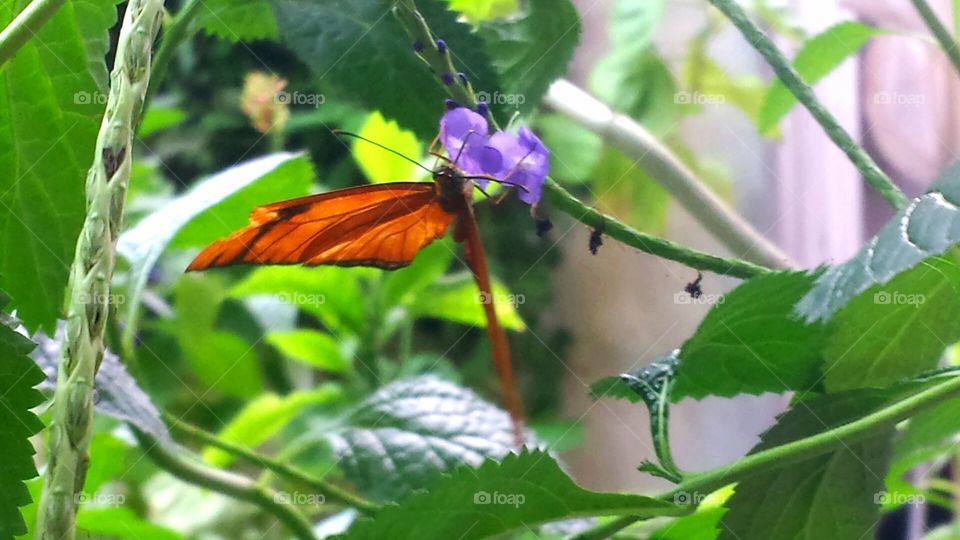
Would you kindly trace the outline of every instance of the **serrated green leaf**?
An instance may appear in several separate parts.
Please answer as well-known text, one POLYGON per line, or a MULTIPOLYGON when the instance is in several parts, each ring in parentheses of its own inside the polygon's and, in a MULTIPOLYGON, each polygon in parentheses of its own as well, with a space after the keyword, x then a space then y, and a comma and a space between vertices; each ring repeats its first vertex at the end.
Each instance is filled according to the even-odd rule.
MULTIPOLYGON (((806 538, 857 538, 868 536, 879 520, 878 494, 882 493, 884 476, 889 459, 892 430, 888 430, 863 441, 852 443, 834 452, 747 478, 737 485, 735 493, 726 504, 730 511, 721 519, 720 539, 759 538, 770 540, 806 538)), ((827 395, 798 402, 762 437, 762 441, 752 452, 768 449, 850 422, 874 411, 888 402, 895 394, 890 391, 856 391, 827 395)))
POLYGON ((432 483, 425 492, 416 492, 401 500, 398 506, 386 506, 371 518, 359 518, 344 537, 350 540, 393 538, 398 540, 429 538, 457 538, 465 540, 491 537, 515 530, 526 530, 540 524, 580 516, 631 515, 643 518, 681 514, 685 510, 672 504, 641 495, 591 492, 579 487, 563 472, 555 459, 545 452, 524 450, 519 454, 508 454, 500 463, 489 459, 476 469, 464 467, 432 483))
POLYGON ((277 27, 269 0, 203 0, 202 4, 192 22, 192 26, 202 29, 209 34, 233 42, 267 39, 274 40, 278 38, 277 27))
POLYGON ((486 319, 483 308, 483 302, 492 301, 500 324, 505 329, 523 331, 526 327, 517 310, 517 306, 525 302, 525 295, 512 293, 497 279, 492 280, 492 299, 483 298, 470 274, 464 274, 430 284, 406 306, 415 317, 431 317, 474 326, 486 328, 486 319))
POLYGON ((296 330, 280 332, 276 331, 266 334, 265 341, 275 347, 287 357, 321 370, 333 373, 348 373, 352 368, 352 358, 345 355, 341 343, 331 335, 314 330, 306 329, 298 329, 296 330))
POLYGON ((960 270, 954 262, 939 258, 932 258, 911 269, 898 275, 885 285, 876 285, 854 298, 829 320, 824 348, 825 388, 831 392, 855 388, 882 386, 935 368, 946 344, 960 340, 960 270))
POLYGON ((743 393, 755 394, 793 390, 804 392, 812 390, 820 378, 821 364, 822 325, 814 323, 808 325, 794 313, 794 305, 811 287, 816 276, 800 272, 778 272, 752 278, 721 298, 723 303, 715 304, 696 332, 681 348, 677 379, 672 397, 674 401, 687 397, 701 398, 708 395, 731 396, 743 393))
POLYGON ((382 388, 362 402, 347 420, 347 428, 329 435, 343 471, 364 495, 380 500, 394 500, 413 489, 420 488, 440 473, 450 471, 464 464, 477 466, 486 458, 500 458, 513 447, 512 424, 508 414, 492 404, 481 399, 470 390, 432 376, 423 376, 394 382, 382 388))
POLYGON ((812 290, 797 304, 797 311, 808 320, 826 320, 853 298, 874 285, 887 283, 898 274, 915 266, 925 259, 943 254, 960 240, 960 161, 947 168, 934 183, 927 193, 914 199, 881 229, 851 260, 829 269, 820 276, 812 290))
MULTIPOLYGON (((849 57, 857 53, 868 40, 885 31, 858 22, 848 21, 833 26, 806 41, 794 59, 794 67, 806 84, 812 85, 827 75, 849 57)), ((758 118, 758 128, 761 133, 769 133, 797 102, 796 98, 783 84, 780 80, 775 79, 763 99, 758 118)))
MULTIPOLYGON (((107 31, 116 21, 115 3, 109 1, 67 0, 0 71, 0 249, 0 285, 13 296, 18 315, 30 331, 42 327, 51 332, 63 305, 68 269, 85 214, 84 179, 94 156, 94 146, 105 102, 106 69, 102 52, 106 50, 107 31)), ((30 2, 19 0, 0 4, 0 27, 4 27, 30 2)))
MULTIPOLYGON (((407 181, 417 181, 424 173, 413 163, 362 140, 355 140, 352 145, 354 158, 367 179, 372 183, 407 181)), ((395 121, 385 119, 377 110, 368 115, 359 131, 359 135, 384 146, 416 161, 421 157, 422 147, 413 132, 401 129, 395 121)))
MULTIPOLYGON (((0 446, 4 453, 3 464, 0 468, 0 538, 4 539, 27 533, 27 528, 17 508, 31 503, 31 497, 24 481, 38 476, 33 460, 34 449, 28 438, 44 429, 42 423, 30 410, 43 402, 43 396, 33 387, 44 380, 44 373, 27 354, 35 347, 34 343, 5 324, 0 324, 0 446)), ((0 291, 0 309, 6 310, 10 298, 0 291)))
POLYGON ((312 179, 312 169, 307 158, 299 154, 282 152, 255 159, 230 168, 199 182, 188 192, 171 201, 139 222, 120 236, 117 246, 117 252, 128 261, 131 267, 124 317, 124 341, 131 345, 137 327, 140 299, 145 288, 150 271, 169 244, 179 247, 200 246, 227 235, 234 230, 248 224, 247 214, 255 206, 305 194, 312 179))
MULTIPOLYGON (((413 130, 422 140, 431 140, 436 134, 446 95, 436 77, 414 52, 407 34, 391 12, 393 0, 326 0, 321 8, 312 0, 271 0, 280 34, 284 41, 313 71, 322 87, 338 93, 346 99, 372 110, 378 110, 387 118, 396 120, 402 127, 413 130)), ((475 88, 500 90, 497 79, 480 39, 469 26, 458 21, 456 13, 448 10, 446 2, 439 0, 419 0, 417 6, 438 38, 444 39, 455 56, 455 63, 469 78, 475 88)))
POLYGON ((501 82, 501 89, 486 87, 473 83, 478 99, 518 109, 522 112, 528 112, 537 107, 550 84, 565 73, 580 38, 580 19, 576 10, 569 0, 529 0, 524 11, 516 16, 482 23, 479 30, 501 82))
MULTIPOLYGON (((332 385, 325 385, 313 390, 293 393, 283 396, 270 393, 262 395, 251 401, 231 419, 218 434, 218 439, 248 448, 255 448, 276 434, 306 407, 313 405, 328 404, 340 399, 342 394, 338 386, 332 385)), ((228 466, 234 459, 232 455, 218 448, 208 447, 203 452, 203 460, 210 464, 221 467, 228 466)))

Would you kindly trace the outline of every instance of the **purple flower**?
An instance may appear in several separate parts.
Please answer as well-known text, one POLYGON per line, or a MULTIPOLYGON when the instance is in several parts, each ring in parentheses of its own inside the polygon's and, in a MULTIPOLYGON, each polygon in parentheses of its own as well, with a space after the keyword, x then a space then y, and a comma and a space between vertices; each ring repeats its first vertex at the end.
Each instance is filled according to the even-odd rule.
MULTIPOLYGON (((525 126, 521 126, 517 135, 506 132, 499 131, 491 136, 488 144, 501 155, 501 162, 498 170, 487 169, 485 172, 506 182, 511 182, 526 189, 518 188, 518 195, 521 200, 531 205, 536 204, 540 199, 542 187, 549 170, 549 151, 532 131, 525 126)), ((484 165, 493 165, 490 161, 484 165)))
POLYGON ((499 156, 494 154, 487 146, 489 130, 487 120, 482 116, 466 108, 460 107, 447 111, 440 120, 440 140, 448 156, 461 169, 468 174, 474 175, 487 173, 490 167, 499 163, 499 156))

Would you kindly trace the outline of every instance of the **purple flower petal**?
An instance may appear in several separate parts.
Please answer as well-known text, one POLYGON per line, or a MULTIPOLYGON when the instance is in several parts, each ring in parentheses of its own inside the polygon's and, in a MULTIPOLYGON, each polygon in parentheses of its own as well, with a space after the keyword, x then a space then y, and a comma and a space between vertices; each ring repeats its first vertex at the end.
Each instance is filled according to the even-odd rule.
POLYGON ((460 107, 446 112, 440 120, 440 140, 448 156, 460 169, 469 174, 483 174, 485 171, 481 165, 481 161, 484 157, 484 148, 487 144, 489 130, 487 120, 482 116, 466 108, 460 107))
POLYGON ((501 154, 502 160, 499 170, 486 169, 487 173, 504 181, 516 184, 524 189, 518 188, 518 196, 522 201, 532 205, 539 201, 541 195, 542 187, 549 170, 549 152, 537 136, 529 128, 523 126, 516 135, 501 131, 494 134, 490 137, 489 145, 501 154))

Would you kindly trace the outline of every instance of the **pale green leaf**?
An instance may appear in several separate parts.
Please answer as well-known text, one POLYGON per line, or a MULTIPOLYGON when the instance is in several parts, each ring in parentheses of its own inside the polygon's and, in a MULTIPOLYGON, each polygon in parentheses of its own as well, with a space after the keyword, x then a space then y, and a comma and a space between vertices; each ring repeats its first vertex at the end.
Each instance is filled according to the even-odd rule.
POLYGON ((286 356, 294 360, 302 362, 315 368, 333 373, 345 373, 350 371, 352 367, 352 359, 345 354, 344 346, 334 336, 307 328, 283 332, 271 332, 266 335, 265 341, 275 347, 286 356))
POLYGON ((501 326, 506 329, 521 331, 526 328, 517 311, 517 306, 525 302, 525 295, 511 293, 503 284, 496 280, 492 281, 492 299, 482 297, 471 275, 462 275, 437 282, 422 291, 408 306, 413 316, 437 318, 468 325, 486 327, 486 320, 483 309, 483 303, 489 301, 494 303, 496 313, 501 326))
MULTIPOLYGON (((416 181, 424 172, 411 162, 363 140, 353 140, 353 154, 361 170, 369 181, 373 183, 408 181, 416 181)), ((378 112, 374 111, 367 116, 358 134, 367 139, 371 140, 415 161, 419 161, 422 151, 422 147, 415 134, 407 130, 401 129, 395 121, 387 120, 378 112)))

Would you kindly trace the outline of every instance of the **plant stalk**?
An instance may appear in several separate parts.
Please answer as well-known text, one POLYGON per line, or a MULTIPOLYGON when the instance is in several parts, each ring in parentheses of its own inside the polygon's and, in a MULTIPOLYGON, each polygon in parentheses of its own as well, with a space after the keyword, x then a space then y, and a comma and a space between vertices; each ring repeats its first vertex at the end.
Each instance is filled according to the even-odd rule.
POLYGON ((63 6, 66 0, 34 0, 19 13, 0 33, 0 66, 8 60, 63 6))
POLYGON ((158 466, 174 476, 191 484, 203 487, 230 497, 253 504, 275 517, 288 528, 293 535, 301 540, 317 540, 307 519, 283 501, 281 494, 258 485, 254 481, 242 476, 203 465, 177 456, 158 441, 135 427, 131 426, 139 445, 146 455, 158 466))
POLYGON ((922 19, 934 35, 943 51, 947 56, 953 66, 960 75, 960 49, 954 38, 937 16, 929 4, 926 0, 911 0, 911 1, 922 19))
POLYGON ((791 64, 777 48, 765 33, 754 24, 735 0, 708 0, 718 9, 736 26, 750 45, 762 56, 778 77, 797 99, 812 115, 825 131, 827 135, 846 155, 871 187, 885 199, 894 208, 899 210, 910 202, 904 194, 855 141, 816 97, 813 91, 801 78, 791 64))
POLYGON ((49 459, 38 509, 37 537, 47 540, 72 540, 75 536, 75 520, 78 494, 84 483, 93 412, 93 381, 103 355, 105 325, 109 315, 108 303, 116 246, 130 172, 132 127, 139 119, 150 70, 152 44, 159 28, 163 4, 162 0, 131 0, 128 4, 121 28, 106 108, 97 140, 95 158, 86 178, 86 218, 78 240, 69 278, 66 328, 54 396, 53 419, 49 429, 49 459))
POLYGON ((177 47, 193 35, 190 25, 197 11, 202 5, 201 0, 187 0, 180 8, 165 29, 153 63, 152 74, 144 101, 145 107, 148 106, 159 85, 163 80, 177 47))

